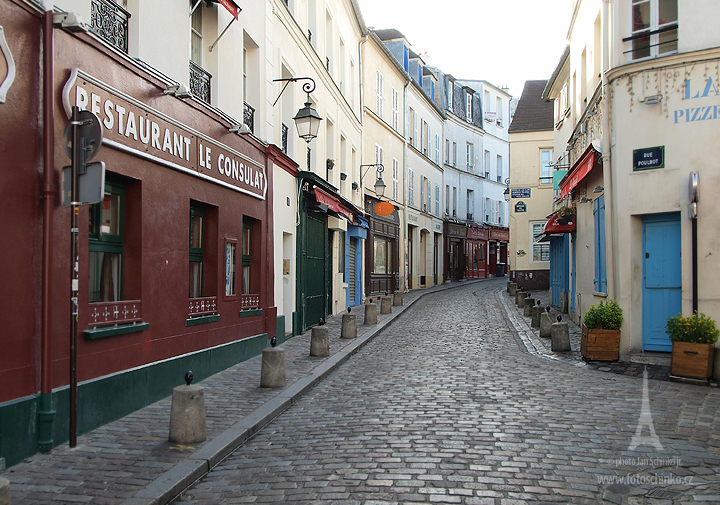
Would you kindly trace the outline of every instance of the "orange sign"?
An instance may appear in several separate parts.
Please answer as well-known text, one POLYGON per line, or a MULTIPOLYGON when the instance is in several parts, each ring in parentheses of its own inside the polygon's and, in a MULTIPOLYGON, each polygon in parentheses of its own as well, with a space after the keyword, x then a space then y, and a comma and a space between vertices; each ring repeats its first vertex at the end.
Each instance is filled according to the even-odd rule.
POLYGON ((395 211, 394 205, 389 202, 382 201, 375 205, 374 210, 377 215, 383 216, 387 216, 393 213, 394 209, 395 211))

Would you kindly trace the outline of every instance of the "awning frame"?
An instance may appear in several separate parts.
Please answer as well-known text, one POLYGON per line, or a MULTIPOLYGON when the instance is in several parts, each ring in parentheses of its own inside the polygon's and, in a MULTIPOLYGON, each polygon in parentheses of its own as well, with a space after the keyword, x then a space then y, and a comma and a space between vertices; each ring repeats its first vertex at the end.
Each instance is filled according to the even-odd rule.
POLYGON ((561 199, 570 194, 591 171, 597 166, 601 166, 602 162, 602 157, 600 152, 595 149, 591 143, 579 159, 571 168, 559 184, 561 193, 560 196, 561 199))

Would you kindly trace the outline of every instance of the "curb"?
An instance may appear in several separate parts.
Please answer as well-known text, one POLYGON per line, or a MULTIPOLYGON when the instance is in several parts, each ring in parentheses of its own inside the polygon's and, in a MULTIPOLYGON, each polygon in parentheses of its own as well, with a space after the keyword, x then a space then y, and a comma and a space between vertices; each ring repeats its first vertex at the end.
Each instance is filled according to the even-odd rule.
POLYGON ((422 294, 367 331, 341 350, 329 357, 315 368, 306 376, 302 377, 264 404, 209 441, 186 459, 176 464, 130 498, 123 501, 120 505, 166 505, 207 474, 245 442, 298 400, 373 339, 409 308, 427 295, 488 280, 486 278, 464 282, 460 284, 442 285, 422 294))

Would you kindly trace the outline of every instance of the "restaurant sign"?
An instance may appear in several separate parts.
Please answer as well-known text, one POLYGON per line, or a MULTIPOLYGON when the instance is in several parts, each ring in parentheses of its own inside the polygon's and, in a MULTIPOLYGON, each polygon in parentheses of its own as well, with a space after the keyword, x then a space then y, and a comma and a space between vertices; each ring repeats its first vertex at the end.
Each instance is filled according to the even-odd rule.
POLYGON ((81 110, 89 110, 97 116, 103 127, 103 144, 138 156, 260 199, 265 199, 267 192, 267 181, 264 165, 215 140, 119 91, 78 69, 74 69, 63 90, 63 104, 68 117, 74 104, 81 110))

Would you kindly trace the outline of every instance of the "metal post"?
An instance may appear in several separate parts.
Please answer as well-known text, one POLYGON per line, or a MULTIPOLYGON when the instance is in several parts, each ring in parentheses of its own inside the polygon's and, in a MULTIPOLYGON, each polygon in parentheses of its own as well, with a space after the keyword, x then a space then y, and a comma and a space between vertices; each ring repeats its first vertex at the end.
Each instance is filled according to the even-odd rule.
POLYGON ((72 162, 71 217, 71 311, 70 338, 70 370, 69 413, 70 417, 69 436, 69 447, 74 448, 77 444, 77 335, 79 267, 78 246, 79 233, 78 222, 79 207, 77 203, 78 193, 78 172, 79 164, 84 161, 85 153, 79 148, 80 138, 80 131, 79 110, 77 106, 72 107, 72 162))
POLYGON ((692 254, 692 293, 693 315, 698 311, 698 276, 697 253, 697 217, 691 219, 691 232, 692 236, 691 240, 692 254))

